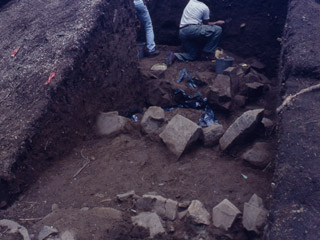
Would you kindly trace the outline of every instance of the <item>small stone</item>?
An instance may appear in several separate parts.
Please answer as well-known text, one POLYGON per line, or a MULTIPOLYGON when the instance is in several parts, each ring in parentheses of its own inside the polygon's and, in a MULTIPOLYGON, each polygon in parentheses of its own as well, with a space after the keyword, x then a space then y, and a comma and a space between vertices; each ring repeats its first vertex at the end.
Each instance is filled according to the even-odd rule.
POLYGON ((184 201, 180 203, 178 203, 178 207, 181 208, 188 208, 191 203, 191 201, 186 201, 188 200, 184 201))
POLYGON ((178 214, 178 219, 182 220, 188 213, 188 210, 184 210, 186 211, 178 212, 177 216, 178 214))
POLYGON ((158 64, 153 65, 151 68, 152 71, 163 71, 167 70, 167 65, 163 63, 161 64, 158 63, 158 64))
POLYGON ((237 215, 241 213, 239 209, 232 204, 229 200, 225 199, 224 200, 215 207, 214 207, 212 211, 212 215, 213 225, 219 228, 221 228, 227 231, 232 225, 237 216, 237 215))
POLYGON ((177 209, 178 202, 170 199, 167 199, 165 206, 165 215, 167 219, 172 220, 172 221, 176 219, 177 209))
POLYGON ((222 135, 223 135, 224 131, 223 127, 222 125, 218 123, 214 123, 214 124, 202 129, 203 133, 203 138, 204 146, 207 147, 211 147, 219 143, 219 140, 222 135))
POLYGON ((210 216, 209 212, 205 209, 204 205, 198 200, 193 200, 190 205, 187 211, 188 211, 188 217, 190 217, 192 221, 193 221, 197 224, 211 225, 210 224, 210 216))
POLYGON ((124 131, 126 123, 128 122, 128 119, 118 115, 118 112, 109 112, 107 113, 102 113, 98 116, 97 123, 98 133, 101 135, 111 136, 112 135, 116 135, 124 131))
POLYGON ((175 230, 174 223, 169 221, 168 220, 167 225, 168 232, 172 233, 176 231, 175 230))
POLYGON ((272 157, 270 144, 262 142, 258 142, 254 144, 252 148, 247 151, 242 155, 242 159, 247 162, 256 167, 259 168, 263 169, 264 168, 271 162, 273 157, 272 157))
POLYGON ((52 204, 52 205, 51 209, 53 213, 54 212, 58 210, 59 208, 57 204, 52 204))
POLYGON ((48 226, 43 226, 41 230, 38 235, 38 240, 43 240, 50 236, 51 235, 57 234, 58 232, 58 230, 52 227, 48 226))
POLYGON ((160 217, 155 213, 147 212, 143 212, 138 215, 134 217, 131 218, 133 223, 137 225, 145 228, 149 230, 150 234, 151 239, 152 238, 158 234, 163 233, 165 233, 165 228, 164 230, 160 217))
POLYGON ((88 211, 89 209, 89 207, 83 207, 79 210, 84 211, 88 211))
POLYGON ((274 124, 273 121, 267 118, 263 118, 262 121, 262 123, 266 129, 268 129, 272 128, 274 124))
POLYGON ((254 194, 249 201, 249 202, 244 204, 243 221, 242 220, 244 228, 249 231, 253 231, 259 234, 259 229, 263 226, 267 219, 267 215, 268 213, 266 209, 264 208, 262 199, 255 194, 254 194))
POLYGON ((117 199, 122 202, 123 201, 124 201, 134 196, 135 195, 135 191, 133 190, 126 193, 120 194, 117 195, 117 199))
POLYGON ((165 116, 164 111, 161 107, 153 106, 152 106, 148 108, 148 109, 145 113, 141 121, 142 130, 146 133, 153 133, 158 134, 160 133, 162 129, 161 128, 165 120, 165 116))

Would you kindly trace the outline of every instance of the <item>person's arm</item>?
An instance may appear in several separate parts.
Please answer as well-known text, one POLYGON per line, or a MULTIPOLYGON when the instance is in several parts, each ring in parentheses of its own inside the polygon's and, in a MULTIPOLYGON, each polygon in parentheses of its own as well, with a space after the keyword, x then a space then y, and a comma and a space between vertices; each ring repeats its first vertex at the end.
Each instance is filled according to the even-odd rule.
POLYGON ((209 20, 203 20, 203 24, 206 25, 221 25, 225 24, 225 21, 221 20, 220 20, 213 22, 209 22, 209 20))

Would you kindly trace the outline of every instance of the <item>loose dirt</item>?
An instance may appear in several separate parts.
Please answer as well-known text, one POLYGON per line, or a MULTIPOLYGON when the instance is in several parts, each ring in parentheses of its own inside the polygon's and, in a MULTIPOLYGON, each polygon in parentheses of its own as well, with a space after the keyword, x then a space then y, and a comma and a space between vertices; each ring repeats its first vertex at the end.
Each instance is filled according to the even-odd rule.
MULTIPOLYGON (((181 202, 187 200, 200 200, 208 210, 215 206, 225 198, 229 200, 242 211, 244 202, 248 201, 254 193, 263 198, 266 208, 270 208, 271 198, 271 180, 273 172, 272 167, 264 171, 252 168, 241 160, 238 152, 233 155, 222 154, 218 146, 210 148, 204 148, 200 142, 184 153, 180 159, 176 159, 159 139, 141 133, 140 123, 131 122, 125 133, 112 138, 97 136, 94 129, 86 136, 85 140, 78 142, 76 147, 71 152, 48 164, 37 181, 7 210, 1 212, 0 218, 12 219, 21 223, 35 233, 40 230, 35 228, 35 224, 51 212, 53 204, 57 204, 60 209, 75 209, 101 207, 110 207, 120 210, 129 216, 135 214, 129 210, 133 207, 126 204, 120 204, 116 199, 117 194, 133 190, 139 195, 152 192, 181 202), (89 159, 90 162, 77 176, 73 177, 89 159)), ((170 82, 175 83, 181 69, 187 68, 190 73, 197 73, 211 77, 215 77, 214 68, 214 63, 208 62, 176 63, 163 73, 159 74, 150 71, 151 66, 156 63, 163 62, 165 54, 169 49, 176 50, 165 46, 160 46, 161 55, 153 59, 141 59, 140 64, 140 70, 149 90, 146 102, 159 101, 151 96, 153 87, 160 83, 170 82)), ((187 117, 195 122, 199 121, 202 111, 193 109, 176 109, 165 114, 168 121, 177 113, 187 117)), ((222 112, 216 112, 216 117, 225 128, 246 109, 235 109, 228 115, 222 112)), ((240 227, 242 221, 238 221, 229 233, 232 239, 249 239, 249 235, 240 227)), ((181 239, 187 231, 191 237, 196 231, 186 227, 180 223, 176 223, 176 232, 169 237, 173 239, 181 239)), ((264 139, 272 144, 273 140, 262 131, 257 131, 254 139, 264 139)), ((224 235, 217 229, 210 227, 210 239, 215 239, 214 236, 224 235)), ((247 109, 252 109, 262 103, 267 107, 264 100, 256 105, 247 106, 247 109)), ((90 228, 87 235, 78 239, 90 239, 90 228)), ((235 56, 236 64, 244 60, 235 56)), ((142 114, 137 114, 141 120, 142 114)), ((245 150, 245 144, 240 152, 245 150)), ((126 223, 129 230, 130 223, 126 223)))

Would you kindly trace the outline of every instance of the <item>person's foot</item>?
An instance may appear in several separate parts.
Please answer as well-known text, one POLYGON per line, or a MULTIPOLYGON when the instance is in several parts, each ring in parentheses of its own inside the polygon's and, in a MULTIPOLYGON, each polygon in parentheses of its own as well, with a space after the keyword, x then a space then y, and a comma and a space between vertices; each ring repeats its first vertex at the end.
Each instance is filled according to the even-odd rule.
POLYGON ((151 58, 159 55, 160 53, 160 51, 156 50, 151 52, 147 51, 146 52, 146 57, 151 58))
POLYGON ((173 64, 177 59, 177 58, 174 53, 175 52, 170 51, 166 56, 165 62, 167 66, 169 66, 173 64))

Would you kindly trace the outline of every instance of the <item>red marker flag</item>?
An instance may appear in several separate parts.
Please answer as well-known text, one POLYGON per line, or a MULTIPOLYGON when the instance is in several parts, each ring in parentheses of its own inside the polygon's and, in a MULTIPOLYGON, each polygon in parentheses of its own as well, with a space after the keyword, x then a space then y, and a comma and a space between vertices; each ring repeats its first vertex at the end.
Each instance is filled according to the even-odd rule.
POLYGON ((45 85, 46 85, 50 84, 51 80, 55 77, 55 72, 51 72, 51 73, 48 79, 44 84, 45 85))
POLYGON ((11 57, 15 57, 18 52, 19 52, 19 48, 17 49, 15 49, 15 50, 11 52, 11 57))

